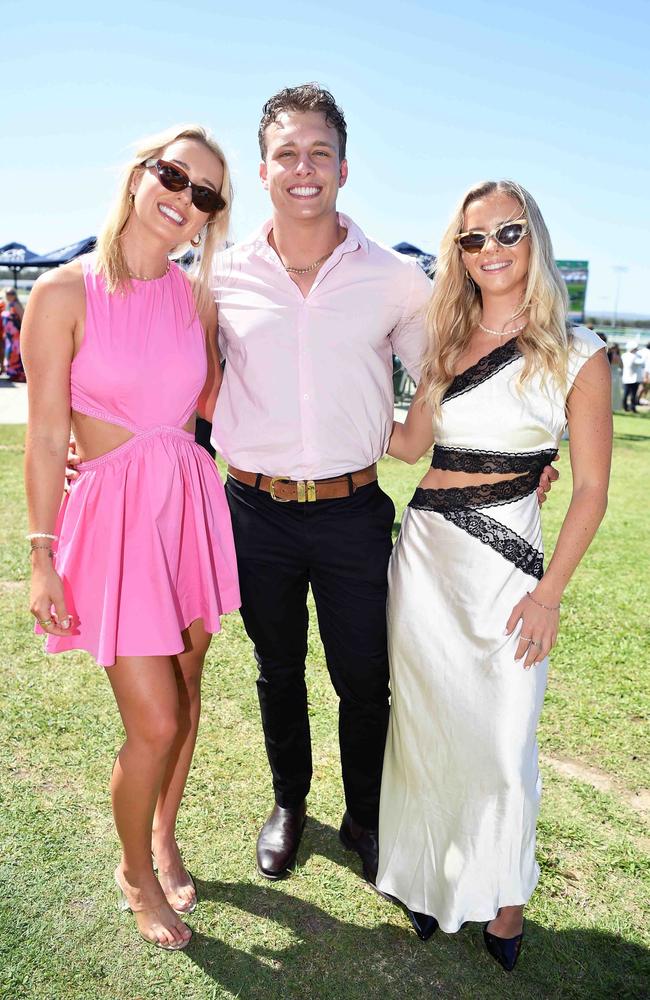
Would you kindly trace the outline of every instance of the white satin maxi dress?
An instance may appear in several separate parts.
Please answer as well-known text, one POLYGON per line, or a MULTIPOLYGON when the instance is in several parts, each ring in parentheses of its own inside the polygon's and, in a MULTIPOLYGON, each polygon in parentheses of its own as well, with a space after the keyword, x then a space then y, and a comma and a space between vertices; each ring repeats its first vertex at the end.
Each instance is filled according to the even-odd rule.
POLYGON ((566 398, 583 363, 605 344, 586 327, 573 329, 566 391, 543 385, 537 375, 518 386, 523 359, 515 337, 455 378, 444 397, 432 466, 468 472, 519 473, 518 478, 487 485, 441 490, 418 489, 406 510, 389 567, 388 623, 392 700, 380 803, 378 888, 418 912, 436 917, 443 932, 456 932, 465 921, 490 921, 502 906, 526 904, 540 876, 535 857, 535 831, 541 788, 537 759, 536 729, 542 706, 547 674, 547 660, 527 671, 514 658, 520 630, 508 638, 503 631, 514 606, 543 575, 543 548, 539 508, 535 491, 541 471, 555 453, 566 422, 566 398))

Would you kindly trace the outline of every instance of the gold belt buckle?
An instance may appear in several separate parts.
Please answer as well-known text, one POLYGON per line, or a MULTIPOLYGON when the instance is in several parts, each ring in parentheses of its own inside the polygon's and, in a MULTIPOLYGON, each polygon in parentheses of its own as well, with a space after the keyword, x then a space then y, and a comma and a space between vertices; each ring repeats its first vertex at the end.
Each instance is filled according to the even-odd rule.
MULTIPOLYGON (((297 493, 297 501, 301 503, 314 501, 317 499, 316 494, 316 484, 312 479, 305 481, 295 481, 297 493)), ((272 499, 277 502, 291 502, 290 499, 280 498, 275 491, 275 485, 279 482, 290 483, 294 482, 290 477, 284 476, 278 476, 270 478, 269 491, 272 499)))
POLYGON ((269 488, 271 497, 274 501, 283 503, 291 500, 282 498, 276 495, 275 488, 276 483, 280 482, 284 482, 288 483, 291 482, 290 477, 282 476, 271 477, 269 488))

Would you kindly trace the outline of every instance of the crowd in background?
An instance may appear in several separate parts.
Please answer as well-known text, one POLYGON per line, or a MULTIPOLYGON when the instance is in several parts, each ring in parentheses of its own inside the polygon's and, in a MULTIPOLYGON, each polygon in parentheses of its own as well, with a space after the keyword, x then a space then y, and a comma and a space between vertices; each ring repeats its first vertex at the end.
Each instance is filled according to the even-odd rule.
POLYGON ((16 382, 25 382, 26 380, 21 358, 20 345, 20 332, 23 315, 23 307, 19 299, 15 288, 10 287, 0 291, 0 360, 1 370, 9 380, 16 382))
POLYGON ((642 347, 638 341, 629 340, 622 354, 618 343, 612 343, 607 352, 612 374, 612 409, 637 413, 637 406, 650 406, 650 343, 642 347))

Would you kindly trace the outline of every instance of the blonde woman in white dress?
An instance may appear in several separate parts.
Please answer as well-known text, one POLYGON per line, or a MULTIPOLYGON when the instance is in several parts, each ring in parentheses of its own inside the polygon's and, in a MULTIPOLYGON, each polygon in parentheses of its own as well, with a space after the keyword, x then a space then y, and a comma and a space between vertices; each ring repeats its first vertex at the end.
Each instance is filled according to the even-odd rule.
POLYGON ((536 735, 544 694, 549 653, 557 641, 562 593, 593 538, 606 509, 611 450, 610 373, 603 342, 587 328, 567 326, 567 294, 555 264, 548 231, 534 199, 516 183, 485 182, 466 193, 443 239, 429 314, 429 342, 420 385, 404 425, 395 424, 388 453, 413 464, 435 442, 432 464, 406 510, 390 565, 388 614, 392 707, 384 767, 380 813, 378 889, 403 902, 418 934, 425 939, 437 928, 454 933, 467 921, 483 921, 487 951, 509 972, 517 960, 523 934, 523 910, 536 885, 535 830, 540 795, 536 735), (552 558, 544 571, 540 513, 535 491, 541 470, 553 455, 568 422, 573 494, 552 558))

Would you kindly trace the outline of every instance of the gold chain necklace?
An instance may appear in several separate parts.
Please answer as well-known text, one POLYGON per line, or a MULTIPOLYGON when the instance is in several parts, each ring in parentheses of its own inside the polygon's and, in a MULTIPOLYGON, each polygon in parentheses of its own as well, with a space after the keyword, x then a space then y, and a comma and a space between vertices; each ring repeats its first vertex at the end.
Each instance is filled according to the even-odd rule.
POLYGON ((283 263, 283 266, 286 272, 298 274, 305 274, 314 270, 331 255, 331 251, 320 257, 309 266, 302 268, 288 266, 283 263))
POLYGON ((166 276, 170 269, 170 261, 168 258, 166 268, 162 275, 149 277, 147 276, 141 276, 136 274, 127 268, 130 277, 136 280, 141 281, 145 281, 157 280, 166 276))
POLYGON ((486 333, 495 336, 503 337, 512 334, 520 333, 528 325, 527 321, 520 326, 508 331, 498 331, 485 327, 482 323, 478 322, 479 328, 486 333))

